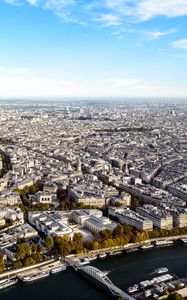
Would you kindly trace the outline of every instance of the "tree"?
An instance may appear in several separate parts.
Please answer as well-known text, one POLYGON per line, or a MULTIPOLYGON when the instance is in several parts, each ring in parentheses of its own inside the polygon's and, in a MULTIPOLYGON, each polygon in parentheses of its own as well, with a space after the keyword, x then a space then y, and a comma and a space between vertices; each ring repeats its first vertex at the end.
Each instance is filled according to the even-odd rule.
POLYGON ((79 209, 83 209, 85 206, 83 202, 78 202, 77 205, 78 210, 79 209))
POLYGON ((94 241, 92 246, 93 248, 91 249, 95 250, 98 250, 99 249, 99 245, 98 241, 94 241))
POLYGON ((20 193, 23 194, 28 194, 29 192, 29 186, 26 185, 21 191, 20 189, 20 193))
POLYGON ((4 256, 1 252, 0 255, 0 265, 4 265, 4 256))
POLYGON ((29 257, 25 259, 24 262, 24 266, 28 266, 33 265, 36 263, 34 259, 31 257, 29 257))
POLYGON ((22 266, 22 262, 20 261, 14 261, 13 264, 13 268, 18 269, 16 268, 21 268, 22 266))
POLYGON ((82 242, 83 241, 83 237, 82 233, 78 232, 76 233, 74 233, 73 240, 75 242, 82 242))
POLYGON ((31 258, 36 262, 34 263, 38 263, 43 260, 43 256, 42 255, 38 253, 35 253, 31 255, 31 258))
POLYGON ((54 246, 54 242, 53 238, 48 236, 48 237, 45 238, 44 242, 45 246, 49 252, 51 251, 54 246))
POLYGON ((103 229, 105 230, 100 231, 100 233, 102 240, 108 239, 112 237, 112 234, 110 230, 108 229, 103 229))
POLYGON ((41 253, 40 254, 44 252, 44 248, 41 244, 37 244, 37 253, 41 253))
POLYGON ((176 292, 175 292, 171 294, 165 299, 170 300, 184 300, 184 299, 181 294, 180 294, 176 292))
POLYGON ((113 235, 117 237, 118 236, 122 236, 123 234, 123 226, 120 224, 119 223, 115 229, 114 228, 113 235))
POLYGON ((54 238, 54 242, 59 254, 62 256, 64 256, 70 254, 72 250, 72 246, 70 242, 69 237, 68 235, 65 235, 61 237, 56 237, 54 238))
POLYGON ((5 263, 4 256, 1 252, 0 254, 0 273, 5 270, 5 263))
POLYGON ((38 253, 37 252, 37 244, 34 244, 32 247, 32 254, 38 253))
POLYGON ((37 184, 34 184, 29 187, 29 192, 30 194, 34 194, 39 190, 37 184))
POLYGON ((75 252, 76 253, 80 253, 83 249, 83 235, 80 233, 75 233, 73 239, 72 248, 74 248, 75 252))
POLYGON ((84 243, 84 247, 89 250, 92 250, 93 248, 93 241, 92 240, 88 240, 84 243))
POLYGON ((33 252, 32 251, 30 247, 27 243, 23 242, 24 243, 21 243, 17 245, 16 256, 18 259, 22 259, 26 257, 25 256, 29 255, 33 252))

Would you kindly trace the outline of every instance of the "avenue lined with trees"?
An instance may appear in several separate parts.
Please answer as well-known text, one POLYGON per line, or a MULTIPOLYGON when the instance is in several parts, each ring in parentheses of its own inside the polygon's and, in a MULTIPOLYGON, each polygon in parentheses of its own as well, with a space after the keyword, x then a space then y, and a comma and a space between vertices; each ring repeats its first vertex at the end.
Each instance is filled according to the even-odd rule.
MULTIPOLYGON (((110 230, 106 229, 100 232, 100 234, 92 240, 83 241, 83 235, 80 233, 75 233, 72 239, 69 235, 65 235, 60 237, 45 237, 42 243, 34 244, 31 248, 27 242, 22 242, 17 244, 16 257, 16 261, 12 264, 16 268, 23 266, 33 265, 46 259, 50 256, 53 255, 58 257, 59 255, 63 257, 70 254, 85 254, 91 251, 95 251, 115 247, 122 247, 130 243, 139 243, 153 238, 166 237, 172 235, 187 234, 187 229, 183 230, 156 230, 149 232, 136 230, 132 227, 128 225, 123 225, 119 224, 114 230, 112 234, 110 230)), ((0 260, 0 270, 4 269, 0 260)))

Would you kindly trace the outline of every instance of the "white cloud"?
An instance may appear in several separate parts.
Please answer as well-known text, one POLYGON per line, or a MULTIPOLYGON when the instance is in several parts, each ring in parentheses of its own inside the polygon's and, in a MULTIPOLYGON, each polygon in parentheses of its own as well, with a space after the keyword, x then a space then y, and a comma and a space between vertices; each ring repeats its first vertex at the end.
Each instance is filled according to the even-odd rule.
POLYGON ((103 14, 99 17, 95 18, 95 20, 101 23, 104 27, 115 26, 119 26, 121 23, 122 25, 122 23, 119 17, 115 15, 109 14, 103 14))
POLYGON ((8 67, 0 66, 0 73, 4 73, 15 74, 23 74, 27 73, 32 69, 28 68, 12 68, 8 67))
POLYGON ((150 40, 157 39, 159 39, 161 37, 173 34, 177 32, 178 31, 174 28, 169 29, 164 31, 157 30, 147 31, 137 30, 132 28, 120 29, 119 27, 119 30, 113 31, 111 34, 114 36, 122 36, 126 34, 138 34, 143 36, 150 40))
POLYGON ((59 17, 62 21, 70 23, 79 23, 79 24, 84 26, 87 22, 86 23, 86 18, 81 16, 81 15, 84 11, 82 6, 80 5, 79 7, 79 2, 75 0, 43 0, 41 6, 43 9, 50 10, 59 17))
POLYGON ((4 0, 6 2, 10 4, 15 4, 19 1, 21 3, 27 2, 32 5, 37 5, 42 8, 48 9, 52 11, 66 21, 75 21, 75 20, 87 23, 94 22, 100 18, 101 24, 106 20, 106 26, 119 25, 123 22, 123 23, 135 21, 136 22, 141 22, 146 21, 154 17, 159 16, 163 16, 171 18, 181 16, 187 16, 187 0, 106 0, 94 1, 80 0, 4 0), (102 15, 107 17, 101 17, 102 15))
POLYGON ((5 2, 12 5, 17 5, 18 3, 18 1, 16 0, 4 0, 4 2, 5 2))
POLYGON ((145 36, 146 35, 151 39, 157 39, 163 36, 170 35, 175 33, 178 31, 175 29, 170 29, 166 31, 157 31, 145 32, 145 36))
POLYGON ((182 39, 172 42, 172 44, 171 45, 176 48, 186 49, 187 51, 187 37, 186 39, 182 39))
POLYGON ((48 0, 44 1, 44 3, 45 7, 50 9, 53 10, 53 9, 57 10, 61 11, 60 10, 65 8, 69 6, 72 6, 76 4, 75 1, 76 0, 48 0))
POLYGON ((128 16, 134 21, 139 21, 139 22, 148 20, 156 16, 175 17, 187 15, 187 1, 185 0, 134 0, 130 1, 126 0, 122 1, 114 0, 115 1, 110 0, 108 6, 109 8, 113 7, 114 10, 119 14, 124 16, 128 16), (110 4, 113 3, 112 5, 110 4))
POLYGON ((155 16, 161 16, 174 17, 187 15, 187 1, 185 0, 140 0, 136 7, 138 16, 144 20, 145 20, 149 19, 155 16))
POLYGON ((38 4, 38 0, 26 0, 28 3, 34 6, 36 6, 38 4))

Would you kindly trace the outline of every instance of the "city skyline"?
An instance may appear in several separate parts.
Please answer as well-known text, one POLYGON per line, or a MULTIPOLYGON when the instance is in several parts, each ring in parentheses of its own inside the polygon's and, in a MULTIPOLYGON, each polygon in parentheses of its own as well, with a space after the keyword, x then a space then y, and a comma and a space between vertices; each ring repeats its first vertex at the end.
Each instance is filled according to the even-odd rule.
POLYGON ((183 0, 151 1, 153 0, 130 1, 116 0, 101 1, 45 0, 2 0, 0 4, 1 17, 0 22, 1 53, 0 66, 0 99, 11 98, 62 97, 126 97, 135 96, 147 97, 151 96, 182 97, 187 96, 187 90, 185 81, 187 73, 187 36, 185 30, 187 23, 187 2, 183 0))

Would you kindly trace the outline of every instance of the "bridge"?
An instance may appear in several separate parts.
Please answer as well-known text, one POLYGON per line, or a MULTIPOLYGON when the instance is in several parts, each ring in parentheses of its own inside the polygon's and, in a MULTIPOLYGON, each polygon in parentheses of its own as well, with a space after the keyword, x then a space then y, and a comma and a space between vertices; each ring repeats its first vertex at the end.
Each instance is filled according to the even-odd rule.
POLYGON ((133 300, 136 298, 132 297, 113 284, 111 280, 107 277, 107 273, 100 270, 92 266, 87 266, 83 267, 77 268, 80 269, 94 278, 100 282, 107 287, 112 294, 112 295, 124 298, 126 300, 133 300))
POLYGON ((66 262, 76 270, 80 270, 88 274, 95 279, 101 283, 108 288, 108 289, 112 294, 114 296, 121 297, 125 299, 126 300, 135 300, 135 298, 131 296, 122 290, 112 283, 112 282, 107 276, 107 272, 104 272, 92 266, 81 266, 70 259, 66 259, 66 262))

